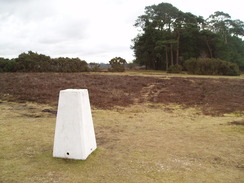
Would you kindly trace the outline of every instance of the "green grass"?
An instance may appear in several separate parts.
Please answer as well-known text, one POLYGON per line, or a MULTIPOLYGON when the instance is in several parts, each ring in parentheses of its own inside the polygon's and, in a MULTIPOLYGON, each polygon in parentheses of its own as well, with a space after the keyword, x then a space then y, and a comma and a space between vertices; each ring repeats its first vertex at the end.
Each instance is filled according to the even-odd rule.
POLYGON ((50 106, 30 103, 25 104, 1 102, 0 105, 0 138, 1 142, 0 147, 0 182, 6 183, 17 182, 44 183, 55 182, 60 183, 67 182, 72 183, 85 182, 94 183, 92 182, 137 183, 164 182, 168 183, 179 182, 193 183, 198 182, 213 183, 218 182, 223 183, 228 182, 239 183, 243 182, 244 178, 243 170, 244 166, 243 152, 244 142, 244 136, 242 132, 233 129, 243 129, 242 126, 237 126, 229 125, 229 122, 234 121, 243 120, 243 116, 232 116, 214 117, 202 115, 200 111, 194 108, 184 109, 180 106, 171 105, 169 106, 150 104, 138 105, 125 108, 119 108, 112 110, 93 110, 93 118, 98 146, 97 150, 89 156, 87 160, 81 161, 53 158, 52 155, 55 121, 55 115, 42 112, 43 109, 50 108, 50 106))

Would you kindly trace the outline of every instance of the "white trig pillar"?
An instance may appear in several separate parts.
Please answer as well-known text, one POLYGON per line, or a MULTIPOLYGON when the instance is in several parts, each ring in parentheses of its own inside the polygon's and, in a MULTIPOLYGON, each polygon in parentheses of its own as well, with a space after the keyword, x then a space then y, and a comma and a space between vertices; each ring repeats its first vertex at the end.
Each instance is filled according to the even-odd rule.
POLYGON ((57 110, 56 126, 55 131, 53 153, 53 157, 73 159, 84 160, 97 148, 95 135, 92 117, 90 104, 88 90, 86 89, 67 89, 65 90, 61 90, 59 94, 58 111, 57 110))

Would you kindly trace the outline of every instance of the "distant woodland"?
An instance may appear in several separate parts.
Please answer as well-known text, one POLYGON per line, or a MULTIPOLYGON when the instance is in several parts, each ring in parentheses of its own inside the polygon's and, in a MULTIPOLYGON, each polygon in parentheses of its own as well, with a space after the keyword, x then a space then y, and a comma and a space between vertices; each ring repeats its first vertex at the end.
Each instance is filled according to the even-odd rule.
POLYGON ((168 3, 161 3, 161 4, 149 6, 145 8, 145 12, 143 15, 139 16, 135 23, 135 27, 140 28, 140 33, 134 38, 132 48, 136 57, 135 63, 141 65, 145 65, 147 69, 167 70, 174 65, 180 65, 184 67, 184 63, 190 58, 205 60, 203 58, 223 60, 236 64, 240 67, 244 68, 244 43, 243 39, 244 33, 244 22, 240 20, 232 20, 230 14, 219 11, 216 11, 206 19, 201 16, 197 16, 188 12, 183 12, 172 5, 168 3))

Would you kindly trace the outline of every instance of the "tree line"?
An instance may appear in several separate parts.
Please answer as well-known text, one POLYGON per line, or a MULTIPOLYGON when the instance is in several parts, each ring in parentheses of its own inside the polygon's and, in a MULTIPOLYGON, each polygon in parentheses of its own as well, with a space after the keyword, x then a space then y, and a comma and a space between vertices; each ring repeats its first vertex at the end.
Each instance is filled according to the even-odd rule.
POLYGON ((43 54, 33 53, 35 52, 29 51, 27 52, 29 53, 22 53, 16 58, 12 59, 0 58, 0 72, 81 72, 88 71, 88 65, 86 61, 81 60, 78 58, 70 58, 66 57, 52 58, 43 54))
MULTIPOLYGON (((89 64, 85 61, 78 58, 70 58, 66 57, 52 58, 43 54, 39 54, 32 51, 28 51, 27 53, 22 53, 16 58, 12 59, 4 58, 0 57, 0 72, 85 72, 89 71, 94 72, 101 71, 100 64, 96 63, 91 63, 89 64)), ((109 61, 110 67, 107 71, 114 72, 124 72, 125 68, 126 60, 120 57, 115 57, 109 61)))
POLYGON ((193 58, 197 59, 202 58, 218 59, 230 62, 236 64, 240 67, 244 68, 244 41, 241 39, 244 35, 244 22, 240 20, 232 20, 230 15, 224 12, 218 11, 211 15, 206 20, 201 16, 197 16, 191 13, 181 11, 169 3, 159 3, 161 4, 149 6, 145 8, 145 14, 141 15, 136 21, 135 26, 140 29, 140 33, 134 38, 132 47, 136 58, 134 62, 140 65, 145 65, 147 69, 166 70, 175 65, 180 65, 184 68, 184 63, 189 59, 193 58))

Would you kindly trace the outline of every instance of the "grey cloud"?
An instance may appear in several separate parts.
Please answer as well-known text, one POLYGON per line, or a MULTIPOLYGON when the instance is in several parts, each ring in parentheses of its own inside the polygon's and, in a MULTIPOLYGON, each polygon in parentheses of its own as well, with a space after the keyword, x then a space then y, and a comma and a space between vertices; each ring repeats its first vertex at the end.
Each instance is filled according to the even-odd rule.
POLYGON ((0 56, 9 57, 17 57, 20 53, 29 51, 30 50, 49 55, 53 57, 65 56, 74 57, 79 57, 88 61, 96 61, 94 62, 108 61, 113 56, 124 56, 119 54, 125 54, 129 48, 130 42, 127 43, 126 39, 130 40, 134 38, 127 35, 128 28, 123 19, 127 14, 121 16, 124 12, 121 8, 125 6, 124 1, 120 1, 120 8, 116 9, 117 5, 117 0, 92 0, 92 2, 88 2, 80 0, 6 0, 4 1, 0 0, 0 56))
POLYGON ((39 34, 37 37, 38 41, 42 43, 51 43, 66 42, 67 40, 72 41, 78 41, 83 39, 86 38, 87 32, 86 34, 87 26, 87 22, 84 20, 80 19, 76 19, 62 18, 64 19, 56 18, 54 17, 47 22, 43 22, 38 28, 40 30, 36 30, 39 34))
POLYGON ((14 16, 22 21, 26 23, 28 22, 35 21, 39 21, 46 17, 53 15, 55 12, 55 8, 51 5, 53 4, 51 0, 50 3, 43 3, 43 1, 39 0, 7 0, 5 1, 0 1, 0 16, 2 16, 6 18, 10 16, 14 16))
POLYGON ((48 1, 48 3, 42 3, 46 1, 36 0, 27 1, 25 0, 0 1, 0 38, 1 42, 0 47, 0 55, 8 55, 11 51, 15 50, 18 52, 27 49, 27 51, 31 49, 38 50, 42 50, 49 49, 63 43, 66 43, 70 41, 77 41, 82 39, 86 37, 86 29, 88 22, 80 18, 80 17, 67 14, 57 11, 55 5, 54 5, 56 1, 48 1))

